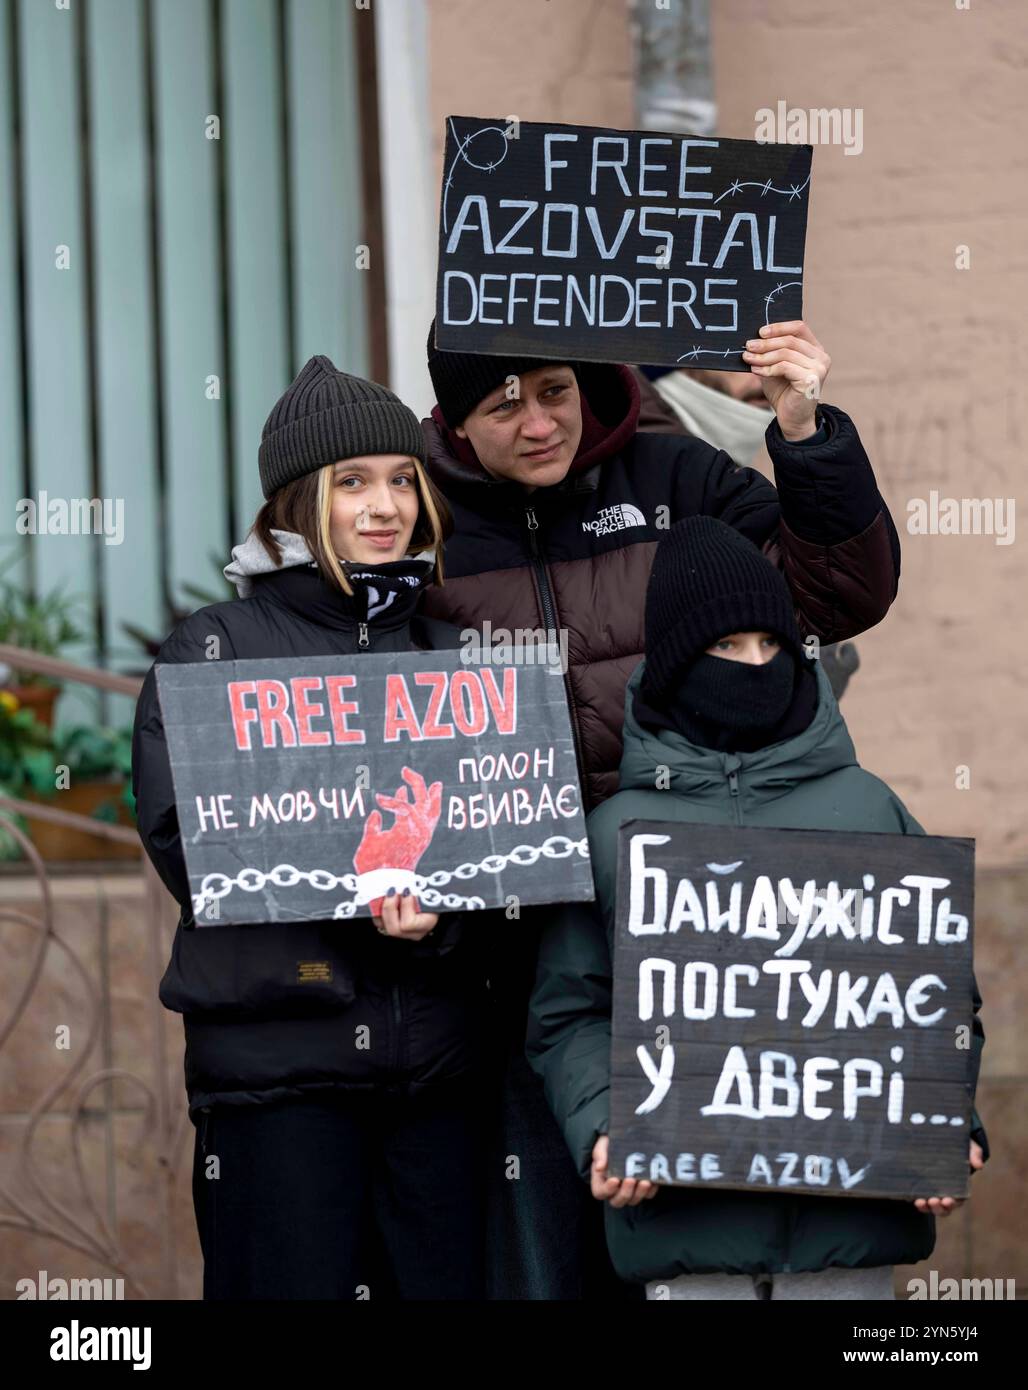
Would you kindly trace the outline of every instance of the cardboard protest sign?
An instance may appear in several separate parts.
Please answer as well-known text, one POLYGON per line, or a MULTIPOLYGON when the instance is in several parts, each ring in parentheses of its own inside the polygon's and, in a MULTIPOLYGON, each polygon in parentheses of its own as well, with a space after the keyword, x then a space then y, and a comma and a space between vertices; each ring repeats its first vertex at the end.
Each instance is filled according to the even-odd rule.
POLYGON ((949 838, 692 825, 634 820, 622 826, 619 837, 614 978, 610 1150, 611 1173, 675 1184, 905 1199, 967 1193, 972 1002, 973 840, 949 838))
POLYGON ((764 323, 801 318, 804 245, 813 147, 655 132, 450 116, 447 121, 440 219, 435 345, 442 350, 556 357, 561 359, 672 364, 750 371, 740 353, 764 323))
POLYGON ((541 902, 587 900, 594 896, 571 729, 561 671, 555 666, 471 663, 456 651, 157 665, 156 676, 175 789, 177 811, 197 924, 296 921, 379 913, 382 895, 409 887, 424 911, 467 910, 541 902))

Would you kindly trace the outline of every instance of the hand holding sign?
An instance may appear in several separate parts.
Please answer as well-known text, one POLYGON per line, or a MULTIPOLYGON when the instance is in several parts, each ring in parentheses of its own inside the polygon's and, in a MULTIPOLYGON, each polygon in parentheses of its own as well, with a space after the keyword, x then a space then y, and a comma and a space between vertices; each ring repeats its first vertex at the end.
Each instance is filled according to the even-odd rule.
POLYGON ((803 320, 767 324, 759 329, 760 338, 748 340, 742 356, 760 378, 766 399, 775 410, 782 433, 788 441, 802 439, 814 433, 816 409, 832 360, 803 320))
POLYGON ((608 1176, 609 1137, 601 1134, 597 1139, 593 1149, 590 1173, 590 1187, 592 1196, 598 1200, 608 1200, 612 1207, 637 1206, 641 1201, 652 1199, 659 1190, 658 1185, 646 1179, 620 1178, 608 1176))
MULTIPOLYGON (((414 792, 413 804, 408 799, 408 785, 400 787, 395 796, 377 795, 376 799, 381 807, 394 813, 395 823, 388 831, 383 830, 382 813, 376 809, 368 817, 360 844, 354 854, 354 865, 360 875, 376 869, 389 868, 413 870, 429 845, 441 812, 442 782, 435 782, 428 788, 422 775, 405 766, 400 774, 414 792)), ((381 913, 382 898, 376 898, 369 904, 375 917, 381 913)))
MULTIPOLYGON (((915 1199, 914 1204, 919 1211, 939 1217, 948 1216, 954 1210, 963 1205, 966 1198, 946 1197, 921 1198, 915 1199)), ((984 1167, 984 1153, 977 1141, 971 1140, 969 1147, 969 1166, 973 1172, 984 1167)))
POLYGON ((431 933, 439 921, 438 914, 419 912, 416 899, 406 887, 401 895, 391 888, 385 898, 381 899, 381 915, 373 918, 373 923, 380 934, 414 940, 420 940, 431 933))

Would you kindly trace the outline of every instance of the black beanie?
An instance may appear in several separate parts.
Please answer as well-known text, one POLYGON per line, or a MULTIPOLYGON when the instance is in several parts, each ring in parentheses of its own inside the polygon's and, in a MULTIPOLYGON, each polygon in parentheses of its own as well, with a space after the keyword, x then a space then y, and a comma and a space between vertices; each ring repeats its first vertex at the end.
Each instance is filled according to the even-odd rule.
POLYGON ((793 601, 784 577, 751 541, 714 517, 698 516, 676 522, 657 546, 646 595, 645 612, 646 681, 651 692, 671 693, 686 669, 717 640, 733 632, 763 631, 775 634, 797 659, 803 656, 801 635, 795 617, 793 601))
POLYGON ((533 370, 560 363, 560 358, 522 357, 442 351, 435 347, 435 319, 429 331, 427 349, 429 370, 438 403, 446 424, 451 428, 459 426, 486 395, 504 383, 509 376, 520 376, 533 370))
POLYGON ((385 387, 338 370, 327 356, 318 355, 310 358, 273 408, 265 424, 259 449, 259 470, 264 497, 269 498, 280 487, 335 461, 361 455, 396 454, 415 456, 424 464, 426 457, 424 437, 417 416, 385 387))

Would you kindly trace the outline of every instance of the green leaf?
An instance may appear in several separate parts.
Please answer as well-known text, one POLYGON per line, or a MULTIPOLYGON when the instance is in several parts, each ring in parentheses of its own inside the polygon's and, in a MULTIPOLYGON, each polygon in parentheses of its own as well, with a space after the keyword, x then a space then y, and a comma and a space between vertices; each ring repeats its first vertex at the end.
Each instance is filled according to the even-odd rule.
MULTIPOLYGON (((23 856, 22 847, 5 827, 11 822, 25 833, 29 833, 24 817, 0 807, 0 861, 9 861, 20 860, 23 856)), ((0 783, 0 797, 18 797, 18 789, 6 783, 0 783)))
POLYGON ((43 749, 28 750, 22 758, 22 766, 26 782, 36 791, 43 794, 53 794, 56 790, 56 771, 51 751, 43 749))

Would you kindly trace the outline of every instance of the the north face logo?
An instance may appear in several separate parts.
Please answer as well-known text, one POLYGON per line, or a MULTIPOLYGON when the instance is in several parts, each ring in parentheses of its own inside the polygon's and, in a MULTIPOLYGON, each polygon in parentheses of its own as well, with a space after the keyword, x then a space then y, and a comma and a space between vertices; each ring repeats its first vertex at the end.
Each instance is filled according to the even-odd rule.
POLYGON ((603 535, 622 530, 632 526, 646 526, 645 518, 639 509, 629 503, 618 503, 601 510, 594 520, 582 523, 583 530, 590 531, 597 535, 603 535))

